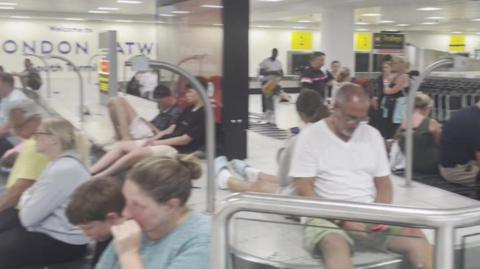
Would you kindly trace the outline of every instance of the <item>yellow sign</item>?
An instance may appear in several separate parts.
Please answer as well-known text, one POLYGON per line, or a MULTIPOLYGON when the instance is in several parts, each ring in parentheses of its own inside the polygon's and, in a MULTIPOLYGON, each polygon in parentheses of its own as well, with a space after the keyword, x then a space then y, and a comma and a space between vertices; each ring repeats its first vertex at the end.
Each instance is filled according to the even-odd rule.
POLYGON ((313 48, 313 41, 312 32, 292 32, 292 39, 291 37, 292 43, 292 49, 295 50, 312 50, 313 48))
POLYGON ((372 50, 373 44, 372 33, 363 33, 357 32, 359 33, 355 33, 355 51, 368 52, 369 52, 372 50))
POLYGON ((450 40, 449 51, 452 52, 465 52, 466 40, 465 36, 459 35, 452 35, 454 36, 450 36, 450 40))

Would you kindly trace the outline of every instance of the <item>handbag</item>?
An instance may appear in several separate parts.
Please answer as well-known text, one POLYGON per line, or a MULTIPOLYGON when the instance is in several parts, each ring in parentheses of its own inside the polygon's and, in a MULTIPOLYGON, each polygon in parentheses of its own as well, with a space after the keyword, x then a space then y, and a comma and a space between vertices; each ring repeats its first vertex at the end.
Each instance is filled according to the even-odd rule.
POLYGON ((395 107, 393 113, 392 122, 396 124, 401 124, 403 121, 405 117, 407 106, 407 97, 405 96, 403 96, 396 99, 395 107))

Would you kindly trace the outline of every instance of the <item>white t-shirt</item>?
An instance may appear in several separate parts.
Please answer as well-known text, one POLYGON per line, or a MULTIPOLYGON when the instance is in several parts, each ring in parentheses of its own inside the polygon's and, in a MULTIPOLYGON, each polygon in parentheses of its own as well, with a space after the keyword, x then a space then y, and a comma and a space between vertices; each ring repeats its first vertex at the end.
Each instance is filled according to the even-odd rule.
POLYGON ((332 132, 324 119, 308 128, 298 137, 293 156, 290 172, 291 177, 315 177, 315 192, 322 198, 356 202, 373 203, 376 197, 375 177, 382 177, 390 175, 389 163, 383 140, 379 132, 368 124, 361 124, 355 131, 351 139, 347 142, 343 141, 332 132))
MULTIPOLYGON (((276 59, 272 61, 270 57, 268 58, 267 58, 260 63, 260 69, 264 69, 267 71, 283 71, 281 62, 277 59, 276 59)), ((261 80, 269 80, 282 78, 280 76, 270 75, 266 76, 261 76, 261 80)))

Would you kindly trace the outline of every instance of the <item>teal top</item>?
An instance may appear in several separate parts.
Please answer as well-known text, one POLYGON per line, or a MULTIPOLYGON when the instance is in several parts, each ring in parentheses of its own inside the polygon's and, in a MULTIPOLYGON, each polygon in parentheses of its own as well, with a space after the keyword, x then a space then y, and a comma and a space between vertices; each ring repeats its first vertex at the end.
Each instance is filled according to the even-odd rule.
MULTIPOLYGON (((140 250, 140 254, 146 269, 209 269, 210 222, 208 217, 202 214, 195 212, 191 212, 187 219, 173 231, 160 240, 154 241, 148 239, 145 234, 143 235, 140 250)), ((96 269, 128 269, 121 267, 115 249, 115 244, 113 240, 100 258, 100 262, 96 265, 96 269)))

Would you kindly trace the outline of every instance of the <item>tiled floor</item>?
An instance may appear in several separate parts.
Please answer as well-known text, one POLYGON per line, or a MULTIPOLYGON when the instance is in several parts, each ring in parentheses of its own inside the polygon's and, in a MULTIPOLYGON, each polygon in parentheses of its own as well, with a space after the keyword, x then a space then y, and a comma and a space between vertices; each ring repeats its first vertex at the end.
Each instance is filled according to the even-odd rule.
MULTIPOLYGON (((99 105, 99 96, 95 85, 91 84, 85 88, 85 99, 90 115, 85 117, 86 121, 82 124, 79 120, 78 110, 79 110, 77 82, 70 80, 57 80, 52 83, 53 91, 59 92, 47 100, 51 107, 64 117, 86 132, 96 143, 105 144, 113 139, 113 130, 104 106, 99 105)), ((480 206, 478 201, 470 199, 422 184, 416 183, 410 188, 404 187, 404 179, 392 175, 394 186, 394 204, 404 206, 426 208, 455 208, 476 205, 480 206)), ((294 248, 287 253, 279 254, 275 248, 285 239, 284 235, 290 231, 285 227, 276 227, 276 229, 262 229, 262 235, 269 238, 264 245, 258 246, 257 241, 241 234, 249 234, 248 229, 258 230, 258 226, 254 227, 244 223, 244 225, 236 225, 242 227, 241 232, 237 234, 235 240, 239 247, 247 249, 264 258, 272 257, 272 255, 290 260, 302 260, 305 253, 304 251, 295 252, 294 248)), ((278 149, 283 145, 282 141, 269 138, 249 131, 248 136, 248 162, 263 171, 274 174, 276 170, 275 156, 278 149)), ((277 103, 276 117, 278 126, 283 129, 299 125, 293 104, 277 103)), ((195 183, 198 188, 193 191, 189 204, 197 210, 204 210, 206 206, 206 180, 205 176, 195 183)), ((146 118, 151 118, 156 112, 155 103, 129 97, 129 101, 131 101, 138 113, 146 118)), ((251 112, 261 113, 260 95, 251 95, 249 108, 251 112)), ((230 193, 226 191, 217 190, 215 194, 217 204, 230 193)), ((464 234, 468 234, 480 231, 479 227, 473 227, 461 232, 464 234)), ((298 239, 299 233, 298 230, 293 237, 296 241, 289 244, 301 244, 298 239)), ((429 241, 434 241, 433 232, 428 232, 429 241)), ((297 96, 293 96, 294 101, 297 96)))

